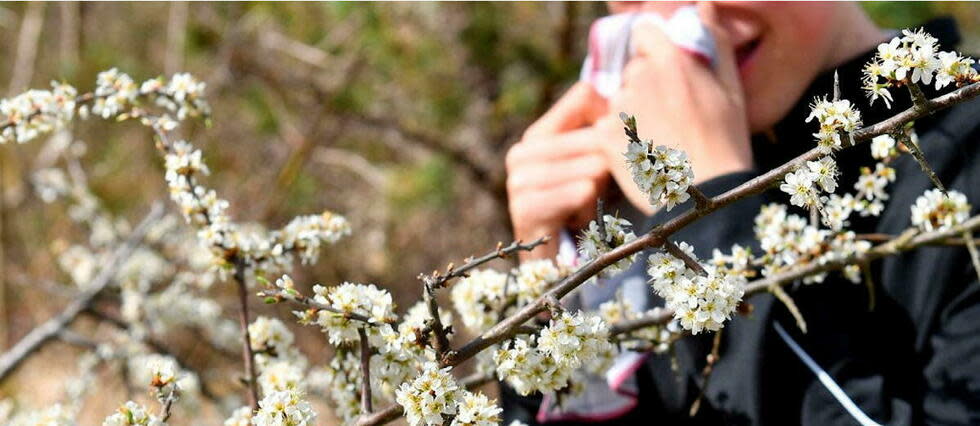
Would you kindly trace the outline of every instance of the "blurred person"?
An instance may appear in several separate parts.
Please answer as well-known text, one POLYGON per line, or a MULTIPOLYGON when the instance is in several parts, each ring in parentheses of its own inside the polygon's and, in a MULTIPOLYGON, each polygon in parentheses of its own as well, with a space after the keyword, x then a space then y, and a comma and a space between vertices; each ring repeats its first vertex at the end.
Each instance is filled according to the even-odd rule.
MULTIPOLYGON (((607 101, 589 83, 577 83, 525 132, 506 157, 509 209, 516 239, 530 240, 546 234, 555 238, 562 229, 579 230, 595 217, 595 200, 621 197, 646 220, 636 224, 638 234, 685 211, 685 205, 668 212, 654 210, 633 182, 623 156, 627 145, 619 112, 636 115, 640 137, 687 152, 699 189, 710 196, 724 192, 813 148, 815 127, 805 122, 813 97, 832 95, 834 72, 839 72, 842 97, 857 104, 866 123, 876 123, 912 105, 902 92, 889 110, 880 102, 870 107, 861 86, 861 68, 873 57, 876 46, 897 33, 877 27, 855 3, 698 3, 698 15, 714 37, 718 54, 712 66, 676 46, 654 25, 638 25, 631 34, 636 53, 625 66, 621 89, 607 101)), ((870 310, 868 290, 832 274, 821 284, 788 288, 810 329, 801 334, 787 308, 768 294, 751 297, 752 314, 735 318, 723 329, 721 353, 696 416, 687 413, 701 391, 701 373, 712 344, 713 333, 684 338, 676 346, 677 371, 672 371, 670 356, 650 356, 636 375, 639 391, 635 408, 614 416, 582 417, 547 424, 598 422, 609 423, 792 425, 850 425, 862 421, 826 388, 774 330, 773 323, 784 324, 794 340, 830 375, 865 417, 881 424, 980 424, 980 287, 965 248, 928 247, 873 263, 870 267, 876 301, 870 310)), ((914 123, 927 159, 945 184, 978 204, 980 194, 977 139, 980 135, 980 102, 973 100, 914 123)), ((751 225, 762 204, 785 201, 785 194, 770 192, 742 200, 693 224, 671 238, 692 244, 700 258, 708 258, 713 247, 726 250, 734 244, 757 247, 751 225)), ((899 178, 890 188, 891 197, 879 218, 852 218, 850 229, 860 233, 898 234, 910 225, 910 204, 932 184, 907 154, 892 163, 899 178)), ((505 424, 516 419, 535 425, 540 419, 540 397, 520 397, 503 385, 505 424)), ((859 167, 874 164, 866 146, 838 152, 835 157, 841 167, 840 186, 846 190, 856 181, 859 167)), ((925 30, 939 39, 940 50, 952 50, 960 39, 955 24, 947 18, 925 23, 925 30)), ((612 2, 610 13, 648 11, 667 16, 684 3, 612 2)), ((554 257, 558 253, 557 238, 524 258, 554 257)), ((645 276, 645 255, 624 275, 645 276)), ((650 292, 649 307, 664 303, 650 292)))

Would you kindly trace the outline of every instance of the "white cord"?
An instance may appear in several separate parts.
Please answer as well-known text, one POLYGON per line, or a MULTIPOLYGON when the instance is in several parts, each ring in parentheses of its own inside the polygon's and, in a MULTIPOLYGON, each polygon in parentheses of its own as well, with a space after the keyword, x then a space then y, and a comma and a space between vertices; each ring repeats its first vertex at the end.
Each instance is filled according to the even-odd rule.
POLYGON ((850 399, 839 385, 834 381, 832 377, 815 362, 795 341, 784 329, 779 322, 774 322, 773 326, 779 335, 812 372, 816 375, 818 379, 828 390, 833 396, 854 419, 863 426, 882 426, 870 418, 850 399))

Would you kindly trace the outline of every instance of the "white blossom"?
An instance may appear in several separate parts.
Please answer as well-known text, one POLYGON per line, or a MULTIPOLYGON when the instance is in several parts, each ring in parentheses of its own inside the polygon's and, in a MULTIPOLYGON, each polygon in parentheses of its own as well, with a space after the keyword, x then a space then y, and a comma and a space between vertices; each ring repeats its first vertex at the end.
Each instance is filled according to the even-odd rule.
POLYGON ((252 412, 251 407, 243 406, 233 411, 230 417, 225 420, 223 424, 225 426, 252 426, 252 412))
POLYGON ((413 380, 402 384, 396 392, 396 402, 404 408, 405 415, 409 424, 414 426, 423 425, 442 425, 447 417, 457 414, 457 402, 460 398, 462 392, 455 380, 451 375, 449 366, 441 369, 434 363, 427 363, 420 375, 413 380))
MULTIPOLYGON (((584 230, 579 242, 579 251, 586 262, 593 260, 600 255, 636 239, 636 235, 632 231, 632 225, 628 220, 605 214, 603 218, 605 241, 601 237, 597 221, 590 222, 589 227, 584 230)), ((604 269, 602 273, 607 277, 624 271, 635 261, 635 254, 624 258, 604 269)))
POLYGON ((310 403, 304 400, 299 392, 291 390, 270 393, 259 402, 259 409, 253 417, 253 424, 257 426, 313 426, 317 416, 310 403))
POLYGON ((642 141, 630 141, 625 156, 635 182, 641 191, 649 195, 649 203, 655 207, 662 205, 669 211, 675 206, 688 200, 690 196, 687 191, 693 181, 694 175, 689 161, 685 152, 662 145, 653 147, 652 142, 648 140, 642 141))
POLYGON ((935 77, 935 86, 937 90, 955 82, 959 84, 971 83, 977 79, 977 72, 972 68, 973 60, 963 57, 956 52, 937 52, 937 40, 922 29, 914 31, 904 29, 901 35, 879 45, 875 57, 864 67, 863 85, 872 103, 879 98, 883 99, 887 107, 891 106, 892 97, 888 89, 908 84, 919 84, 930 85, 935 77))
POLYGON ((501 419, 499 415, 503 410, 495 404, 495 400, 491 400, 481 393, 473 393, 464 391, 462 399, 458 405, 456 414, 450 426, 493 426, 498 425, 501 419))
POLYGON ((896 154, 896 141, 891 135, 880 135, 873 138, 870 144, 872 157, 878 160, 883 160, 891 157, 896 154))
MULTIPOLYGON (((715 331, 721 328, 724 322, 729 319, 741 301, 746 281, 741 274, 730 274, 711 265, 703 265, 708 275, 703 276, 688 268, 684 262, 668 253, 654 253, 648 260, 651 282, 656 293, 664 298, 666 307, 673 310, 682 327, 696 334, 705 330, 715 331)), ((693 255, 693 248, 683 242, 681 249, 690 255, 693 260, 698 261, 693 255)))
POLYGON ((104 426, 162 426, 166 424, 157 417, 153 415, 144 407, 132 401, 127 401, 124 405, 119 408, 117 412, 107 417, 102 424, 104 426))
MULTIPOLYGON (((77 415, 74 411, 60 404, 55 404, 43 409, 30 411, 19 413, 11 418, 6 424, 9 426, 72 426, 76 425, 75 419, 77 415)), ((0 420, 4 420, 3 415, 0 415, 0 420)))
POLYGON ((830 101, 825 97, 816 97, 811 105, 811 114, 807 117, 806 123, 815 119, 820 125, 820 130, 814 135, 818 142, 818 147, 822 152, 827 154, 842 148, 841 133, 847 134, 858 129, 862 124, 860 112, 847 100, 830 101))
POLYGON ((930 189, 920 196, 911 207, 911 216, 912 224, 924 231, 931 231, 948 229, 962 223, 969 218, 971 207, 963 193, 951 189, 945 196, 939 189, 930 189))
POLYGON ((797 206, 803 207, 807 207, 817 204, 817 198, 816 191, 814 187, 814 176, 806 170, 797 170, 797 171, 786 174, 784 178, 784 182, 780 185, 780 190, 791 196, 790 203, 797 206))
MULTIPOLYGON (((396 318, 393 311, 394 307, 391 295, 387 290, 381 289, 372 284, 365 285, 346 282, 338 286, 328 288, 316 284, 313 289, 315 295, 312 299, 317 303, 329 305, 341 314, 325 310, 317 310, 315 318, 305 318, 306 313, 297 313, 303 320, 316 322, 327 335, 329 342, 335 345, 343 343, 357 342, 359 340, 358 329, 364 327, 364 323, 344 316, 354 314, 366 317, 372 324, 383 324, 393 322, 396 318)), ((376 327, 368 327, 369 333, 377 335, 376 327)))
MULTIPOLYGON (((495 325, 498 320, 499 311, 503 308, 506 302, 504 291, 508 278, 507 274, 489 269, 480 269, 472 272, 466 277, 460 279, 451 287, 451 299, 454 307, 464 325, 471 331, 479 333, 495 325)), ((517 294, 516 281, 513 286, 511 294, 517 294)))
POLYGON ((583 365, 594 362, 599 358, 606 358, 612 356, 612 345, 609 341, 608 327, 597 314, 579 312, 575 314, 564 313, 553 319, 541 332, 539 337, 520 337, 498 349, 494 356, 498 376, 512 386, 519 394, 526 395, 532 392, 552 392, 566 387, 573 373, 583 365))
POLYGON ((0 145, 10 141, 25 143, 43 135, 62 128, 72 120, 75 112, 77 91, 74 87, 56 82, 51 82, 52 90, 31 90, 11 98, 0 100, 0 145))
POLYGON ((543 295, 551 286, 559 281, 564 274, 563 272, 555 262, 549 259, 539 259, 523 262, 513 273, 515 277, 516 289, 519 303, 524 304, 529 303, 543 295))

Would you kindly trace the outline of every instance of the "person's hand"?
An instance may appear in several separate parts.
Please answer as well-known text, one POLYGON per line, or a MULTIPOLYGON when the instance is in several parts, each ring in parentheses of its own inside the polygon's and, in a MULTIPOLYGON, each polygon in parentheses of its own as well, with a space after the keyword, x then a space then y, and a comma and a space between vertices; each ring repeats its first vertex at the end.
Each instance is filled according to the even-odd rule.
POLYGON ((724 174, 751 169, 753 165, 743 94, 738 74, 734 51, 726 31, 718 25, 715 6, 709 2, 700 2, 699 15, 714 37, 718 54, 713 67, 698 57, 678 47, 655 25, 641 23, 634 27, 631 41, 637 50, 624 70, 622 87, 609 102, 609 113, 596 123, 614 178, 632 204, 649 214, 653 212, 646 194, 640 193, 623 158, 627 142, 619 112, 636 116, 639 137, 652 139, 655 145, 665 145, 686 151, 693 167, 696 184, 724 174))
POLYGON ((551 236, 550 242, 531 252, 521 254, 522 259, 548 257, 557 255, 558 233, 563 227, 578 228, 584 226, 594 215, 595 201, 606 185, 609 174, 606 158, 592 125, 596 119, 606 113, 606 102, 588 83, 577 83, 543 116, 526 131, 521 141, 511 147, 506 155, 507 189, 510 216, 513 224, 515 237, 526 242, 544 236, 551 236))

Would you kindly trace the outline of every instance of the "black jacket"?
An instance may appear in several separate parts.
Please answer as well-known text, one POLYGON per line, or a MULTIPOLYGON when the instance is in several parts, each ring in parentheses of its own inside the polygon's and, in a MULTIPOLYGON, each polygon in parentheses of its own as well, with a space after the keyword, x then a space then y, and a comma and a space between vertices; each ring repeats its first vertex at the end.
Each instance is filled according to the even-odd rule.
MULTIPOLYGON (((777 320, 869 417, 882 424, 907 425, 980 425, 980 284, 964 247, 927 247, 871 263, 877 301, 873 311, 869 311, 868 290, 833 273, 821 284, 787 286, 809 325, 808 334, 801 334, 786 307, 765 293, 747 299, 754 308, 752 315, 737 317, 725 326, 720 359, 716 366, 697 418, 686 415, 700 388, 700 373, 711 345, 712 334, 686 338, 677 344, 678 373, 672 372, 668 357, 652 357, 640 373, 640 404, 632 413, 611 423, 677 425, 697 424, 772 425, 850 425, 857 424, 775 332, 772 324, 777 320)), ((946 186, 964 193, 973 204, 972 216, 980 203, 980 100, 970 101, 914 123, 926 157, 946 186)), ((815 124, 805 122, 812 97, 832 94, 833 71, 817 78, 795 107, 774 129, 774 135, 754 138, 753 147, 757 171, 726 175, 700 185, 709 196, 721 193, 814 147, 815 124)), ((728 249, 734 243, 757 247, 751 223, 762 205, 774 201, 789 204, 780 191, 774 190, 742 201, 701 219, 675 235, 674 240, 692 243, 701 258, 709 257, 712 248, 728 249)), ((851 218, 851 228, 860 234, 870 232, 898 234, 910 226, 910 207, 918 196, 933 186, 912 158, 906 154, 893 163, 898 180, 887 188, 891 196, 880 218, 851 218)), ((873 55, 873 51, 838 68, 843 97, 857 103, 867 124, 877 122, 911 106, 904 92, 894 91, 896 102, 889 111, 880 103, 870 107, 860 86, 861 68, 873 55)), ((840 191, 852 191, 860 166, 874 166, 867 144, 837 153, 841 168, 840 191)), ((506 388, 502 392, 507 420, 518 418, 532 424, 537 398, 519 398, 506 388)), ((937 20, 925 26, 946 50, 953 48, 959 37, 951 20, 937 20)), ((684 206, 652 217, 647 227, 665 221, 685 210, 684 206)), ((644 273, 642 265, 634 265, 635 273, 644 273)))

